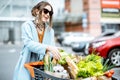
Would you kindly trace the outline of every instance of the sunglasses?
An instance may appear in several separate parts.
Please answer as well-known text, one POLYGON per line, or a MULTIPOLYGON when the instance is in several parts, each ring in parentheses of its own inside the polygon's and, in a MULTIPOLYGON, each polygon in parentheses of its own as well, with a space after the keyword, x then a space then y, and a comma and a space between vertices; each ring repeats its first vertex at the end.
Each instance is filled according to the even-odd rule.
POLYGON ((48 14, 48 12, 51 17, 53 15, 53 11, 49 11, 49 10, 44 8, 43 10, 44 14, 48 14))

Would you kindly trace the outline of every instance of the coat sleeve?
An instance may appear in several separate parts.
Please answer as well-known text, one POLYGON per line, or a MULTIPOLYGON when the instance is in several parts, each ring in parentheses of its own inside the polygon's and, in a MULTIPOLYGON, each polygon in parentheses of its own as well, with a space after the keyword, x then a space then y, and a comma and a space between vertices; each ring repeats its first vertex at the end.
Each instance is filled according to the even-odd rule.
POLYGON ((21 29, 22 31, 22 40, 24 44, 25 48, 26 47, 32 52, 44 55, 46 50, 47 45, 43 44, 42 44, 38 42, 33 39, 33 35, 32 30, 30 25, 26 23, 24 23, 21 28, 23 29, 21 29))

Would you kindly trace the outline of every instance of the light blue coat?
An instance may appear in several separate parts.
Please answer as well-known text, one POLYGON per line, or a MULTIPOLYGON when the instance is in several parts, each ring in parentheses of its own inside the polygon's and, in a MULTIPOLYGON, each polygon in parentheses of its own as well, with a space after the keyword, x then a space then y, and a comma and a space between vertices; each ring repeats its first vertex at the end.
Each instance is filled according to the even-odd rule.
POLYGON ((15 68, 13 79, 14 80, 31 80, 30 74, 29 73, 27 69, 25 67, 24 69, 24 64, 29 62, 31 61, 35 61, 35 57, 36 58, 35 56, 32 60, 31 58, 30 55, 31 57, 31 52, 34 52, 34 55, 36 52, 36 54, 41 56, 38 58, 42 60, 44 55, 45 55, 45 53, 47 45, 55 45, 54 36, 54 30, 47 25, 46 25, 44 34, 43 41, 42 43, 39 43, 38 34, 35 27, 34 23, 31 21, 25 21, 27 22, 23 23, 22 28, 22 38, 24 45, 24 46, 20 54, 20 56, 17 64, 15 68))

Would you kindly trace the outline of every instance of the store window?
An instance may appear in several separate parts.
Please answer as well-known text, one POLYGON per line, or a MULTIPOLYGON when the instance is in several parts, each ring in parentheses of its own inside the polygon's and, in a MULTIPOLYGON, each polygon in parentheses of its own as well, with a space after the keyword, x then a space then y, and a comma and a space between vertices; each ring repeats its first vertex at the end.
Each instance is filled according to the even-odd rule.
POLYGON ((120 24, 102 24, 102 32, 112 32, 119 31, 120 29, 120 24))

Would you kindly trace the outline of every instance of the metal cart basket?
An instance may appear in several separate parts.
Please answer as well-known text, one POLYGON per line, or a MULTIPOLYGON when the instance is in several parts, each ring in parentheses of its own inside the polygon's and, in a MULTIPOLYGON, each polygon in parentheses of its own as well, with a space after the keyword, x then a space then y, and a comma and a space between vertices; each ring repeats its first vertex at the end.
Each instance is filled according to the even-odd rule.
MULTIPOLYGON (((42 61, 36 61, 38 62, 33 62, 27 63, 24 65, 27 70, 28 68, 28 72, 29 71, 32 78, 32 80, 68 80, 68 79, 64 79, 53 76, 44 72, 44 62, 42 61)), ((71 79, 69 79, 69 80, 70 80, 71 79)))

